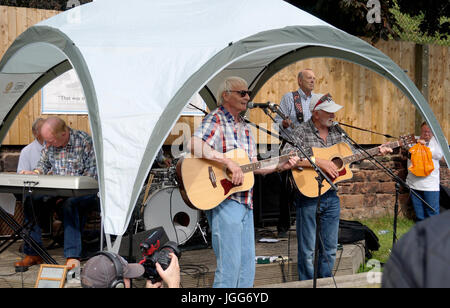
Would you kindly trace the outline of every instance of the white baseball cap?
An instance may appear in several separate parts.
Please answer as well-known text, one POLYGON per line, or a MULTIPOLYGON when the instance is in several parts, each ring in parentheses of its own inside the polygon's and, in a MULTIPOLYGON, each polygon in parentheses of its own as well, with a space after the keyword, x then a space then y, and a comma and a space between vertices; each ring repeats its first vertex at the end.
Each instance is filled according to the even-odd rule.
POLYGON ((340 109, 344 107, 338 104, 333 101, 331 96, 329 93, 324 95, 322 94, 313 94, 311 100, 310 106, 310 110, 311 112, 319 110, 322 110, 330 113, 334 113, 340 110, 340 109))

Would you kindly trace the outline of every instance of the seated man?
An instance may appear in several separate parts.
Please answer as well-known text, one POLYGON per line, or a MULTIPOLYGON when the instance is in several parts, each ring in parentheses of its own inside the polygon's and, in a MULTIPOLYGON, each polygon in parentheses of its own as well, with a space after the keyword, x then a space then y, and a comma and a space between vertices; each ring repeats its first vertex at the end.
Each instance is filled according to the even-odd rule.
MULTIPOLYGON (((25 170, 20 173, 25 174, 48 174, 74 176, 89 176, 97 179, 97 172, 95 156, 92 139, 87 133, 68 127, 64 121, 57 117, 49 117, 42 126, 41 130, 41 134, 45 142, 41 156, 36 168, 33 170, 25 170)), ((82 251, 81 238, 81 230, 83 226, 83 222, 80 218, 82 213, 95 208, 99 208, 98 196, 95 194, 83 196, 66 198, 63 204, 64 244, 64 255, 67 260, 66 264, 69 268, 78 266, 82 251)))

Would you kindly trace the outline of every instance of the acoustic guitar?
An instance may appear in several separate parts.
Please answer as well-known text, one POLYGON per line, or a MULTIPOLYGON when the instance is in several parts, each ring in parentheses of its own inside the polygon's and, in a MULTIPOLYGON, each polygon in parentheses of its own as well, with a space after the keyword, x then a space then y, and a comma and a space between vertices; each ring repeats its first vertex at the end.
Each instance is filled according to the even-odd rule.
MULTIPOLYGON (((351 163, 367 158, 367 154, 363 152, 354 155, 349 145, 345 143, 339 143, 332 146, 323 148, 312 148, 313 154, 314 157, 332 161, 336 166, 338 168, 339 174, 337 178, 330 178, 334 184, 352 178, 353 174, 349 167, 351 163)), ((317 197, 319 196, 318 185, 316 178, 318 173, 311 167, 303 167, 303 170, 292 169, 292 175, 295 183, 299 191, 304 195, 311 198, 317 197)), ((414 135, 409 135, 405 136, 401 136, 399 140, 385 144, 392 149, 403 146, 410 146, 416 143, 414 135)), ((321 196, 331 188, 330 184, 324 179, 322 183, 321 196)), ((379 154, 379 148, 375 147, 366 151, 371 155, 374 156, 379 154)))
POLYGON ((262 168, 275 165, 281 162, 286 162, 291 156, 297 154, 290 154, 256 162, 251 163, 246 152, 242 149, 235 149, 225 153, 224 156, 239 164, 244 174, 244 180, 242 185, 236 186, 232 184, 230 171, 222 164, 209 160, 192 156, 185 157, 179 160, 176 167, 178 180, 180 185, 180 192, 183 199, 187 205, 195 209, 204 210, 208 210, 214 208, 229 196, 237 192, 249 191, 254 186, 254 176, 253 171, 262 168))

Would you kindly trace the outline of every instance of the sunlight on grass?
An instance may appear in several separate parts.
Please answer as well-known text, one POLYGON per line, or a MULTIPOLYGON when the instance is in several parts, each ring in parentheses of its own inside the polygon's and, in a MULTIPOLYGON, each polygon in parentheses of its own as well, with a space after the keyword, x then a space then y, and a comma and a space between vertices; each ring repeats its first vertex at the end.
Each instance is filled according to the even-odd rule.
MULTIPOLYGON (((390 255, 393 243, 393 230, 394 218, 389 216, 384 217, 360 220, 360 222, 370 228, 375 234, 379 240, 380 247, 378 251, 372 251, 372 259, 377 260, 382 264, 386 263, 390 255)), ((414 226, 414 222, 411 220, 403 217, 399 217, 397 221, 397 240, 399 239, 406 233, 414 226)), ((366 268, 359 270, 362 271, 369 271, 371 268, 364 267, 366 268)))

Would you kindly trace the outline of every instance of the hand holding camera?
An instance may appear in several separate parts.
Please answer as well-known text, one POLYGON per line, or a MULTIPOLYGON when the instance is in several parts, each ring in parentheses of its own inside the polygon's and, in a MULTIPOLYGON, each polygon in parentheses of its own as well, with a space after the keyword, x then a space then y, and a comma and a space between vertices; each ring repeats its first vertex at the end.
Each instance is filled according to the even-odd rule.
MULTIPOLYGON (((169 288, 179 288, 180 284, 180 269, 177 255, 173 253, 170 253, 169 256, 171 259, 170 265, 164 270, 159 263, 156 263, 156 269, 161 279, 166 282, 169 288)), ((162 281, 154 282, 153 284, 151 280, 147 280, 146 288, 162 288, 163 286, 162 281)))
POLYGON ((181 256, 181 252, 176 242, 168 241, 164 245, 160 245, 164 230, 157 230, 149 236, 144 242, 140 244, 140 249, 143 255, 143 259, 139 263, 144 267, 145 271, 143 276, 148 279, 147 287, 162 287, 161 281, 163 280, 168 284, 169 288, 175 287, 179 287, 180 281, 180 272, 178 260, 181 256))

